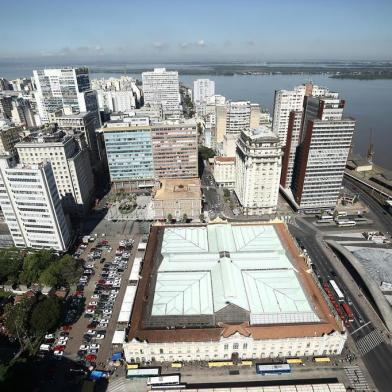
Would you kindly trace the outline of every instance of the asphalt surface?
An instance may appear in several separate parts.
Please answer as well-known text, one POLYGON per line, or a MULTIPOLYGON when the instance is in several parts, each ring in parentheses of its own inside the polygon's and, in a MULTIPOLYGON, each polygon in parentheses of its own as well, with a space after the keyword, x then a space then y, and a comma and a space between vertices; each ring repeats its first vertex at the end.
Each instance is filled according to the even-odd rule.
POLYGON ((375 334, 378 338, 383 335, 365 314, 369 313, 364 310, 364 303, 363 294, 351 292, 346 284, 338 273, 338 269, 327 253, 322 242, 317 239, 315 235, 320 235, 316 228, 312 229, 309 225, 305 225, 300 219, 296 219, 299 227, 289 224, 289 230, 302 243, 315 266, 315 273, 324 280, 323 281, 334 279, 348 300, 353 303, 350 306, 353 311, 355 320, 347 327, 348 331, 358 348, 361 355, 361 348, 366 342, 368 351, 362 349, 363 352, 362 359, 369 373, 380 392, 384 392, 391 391, 392 379, 392 350, 390 345, 385 343, 378 343, 377 339, 372 339, 375 334))

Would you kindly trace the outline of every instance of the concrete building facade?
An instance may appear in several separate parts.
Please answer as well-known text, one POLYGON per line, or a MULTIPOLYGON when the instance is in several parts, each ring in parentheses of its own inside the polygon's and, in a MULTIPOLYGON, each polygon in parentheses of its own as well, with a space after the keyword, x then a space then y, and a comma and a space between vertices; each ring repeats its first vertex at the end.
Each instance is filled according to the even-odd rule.
POLYGON ((235 161, 235 156, 229 157, 219 156, 215 156, 214 161, 213 170, 214 178, 219 187, 227 188, 230 189, 234 189, 235 185, 236 178, 235 161))
POLYGON ((16 147, 21 163, 25 165, 36 165, 44 161, 50 161, 59 194, 64 208, 71 214, 84 214, 89 210, 94 192, 94 184, 92 170, 89 155, 87 150, 81 150, 80 146, 75 138, 71 136, 65 136, 63 132, 59 132, 49 135, 32 135, 17 143, 16 147))
POLYGON ((163 112, 165 116, 180 116, 182 109, 180 103, 179 80, 177 71, 168 71, 164 68, 155 68, 154 71, 142 73, 142 78, 144 99, 144 103, 152 105, 161 104, 163 108, 163 112))
POLYGON ((52 249, 60 251, 66 251, 70 245, 71 237, 61 204, 52 168, 50 162, 45 162, 35 165, 18 165, 10 159, 0 159, 0 204, 7 224, 11 233, 15 246, 20 247, 52 249))
POLYGON ((235 191, 241 205, 245 214, 249 215, 270 214, 276 211, 278 196, 282 153, 278 137, 267 127, 261 125, 261 127, 242 132, 237 142, 236 159, 236 178, 235 191))
POLYGON ((343 110, 346 102, 338 98, 323 98, 307 97, 301 139, 298 149, 291 188, 298 209, 311 209, 334 208, 340 192, 345 168, 355 127, 355 120, 348 118, 343 118, 343 110))
POLYGON ((215 82, 209 79, 198 79, 193 82, 193 100, 195 104, 206 103, 208 98, 209 98, 215 95, 215 82))

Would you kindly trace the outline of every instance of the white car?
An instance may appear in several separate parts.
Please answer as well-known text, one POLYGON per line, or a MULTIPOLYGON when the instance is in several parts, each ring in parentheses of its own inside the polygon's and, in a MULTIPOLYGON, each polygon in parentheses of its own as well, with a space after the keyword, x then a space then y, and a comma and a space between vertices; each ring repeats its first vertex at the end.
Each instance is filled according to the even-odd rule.
POLYGON ((92 335, 96 335, 97 332, 94 330, 88 330, 86 333, 86 334, 94 336, 92 335))
POLYGON ((91 299, 93 300, 98 299, 101 297, 97 294, 93 294, 95 295, 92 295, 91 299))
POLYGON ((84 345, 84 344, 80 346, 79 349, 81 351, 89 350, 90 348, 90 346, 88 345, 84 345))
POLYGON ((62 336, 64 337, 60 337, 58 340, 58 344, 63 344, 63 343, 68 341, 69 339, 69 337, 67 336, 62 336))
POLYGON ((46 334, 45 337, 45 339, 50 340, 55 338, 55 335, 53 334, 46 334))
POLYGON ((100 347, 100 344, 91 344, 89 348, 90 350, 97 349, 97 351, 100 347))
POLYGON ((84 267, 87 269, 93 269, 94 267, 94 265, 92 264, 88 264, 84 267))
POLYGON ((59 356, 63 356, 64 352, 59 350, 55 350, 53 353, 54 355, 59 356))
POLYGON ((85 314, 92 315, 96 312, 92 309, 87 309, 86 311, 85 309, 85 314))
POLYGON ((97 306, 98 304, 99 303, 95 301, 91 301, 91 303, 90 301, 88 305, 91 306, 97 306))
POLYGON ((101 340, 105 338, 105 335, 104 334, 100 334, 98 333, 94 338, 97 340, 101 340))

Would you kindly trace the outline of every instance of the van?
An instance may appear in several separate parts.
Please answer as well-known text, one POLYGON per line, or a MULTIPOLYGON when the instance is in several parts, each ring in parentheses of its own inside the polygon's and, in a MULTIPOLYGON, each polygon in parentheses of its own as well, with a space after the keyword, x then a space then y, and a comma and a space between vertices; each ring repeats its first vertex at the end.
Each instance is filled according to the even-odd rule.
POLYGON ((41 344, 39 348, 40 351, 49 351, 51 347, 50 345, 46 344, 41 344))

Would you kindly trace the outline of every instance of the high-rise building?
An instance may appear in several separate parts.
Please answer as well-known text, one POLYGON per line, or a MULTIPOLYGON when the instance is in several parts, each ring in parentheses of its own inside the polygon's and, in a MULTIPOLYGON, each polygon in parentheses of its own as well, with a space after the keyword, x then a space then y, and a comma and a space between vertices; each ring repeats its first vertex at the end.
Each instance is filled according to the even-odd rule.
POLYGON ((21 142, 16 144, 17 151, 22 164, 27 165, 36 165, 44 161, 50 161, 57 186, 58 191, 64 207, 70 214, 82 214, 87 212, 90 207, 94 191, 94 184, 89 155, 87 150, 82 150, 75 137, 63 134, 65 132, 57 132, 49 135, 40 133, 30 135, 21 142))
POLYGON ((91 89, 88 68, 79 68, 47 69, 34 70, 33 73, 37 91, 35 95, 36 97, 38 110, 42 123, 49 122, 49 114, 68 107, 72 108, 72 111, 79 112, 93 111, 98 113, 98 106, 96 92, 91 89))
POLYGON ((251 215, 268 214, 275 213, 278 199, 279 183, 281 167, 281 148, 278 137, 265 126, 260 126, 259 128, 242 131, 237 141, 236 160, 236 176, 235 191, 243 210, 244 214, 251 215))
POLYGON ((119 126, 115 126, 109 122, 104 125, 99 131, 103 133, 106 149, 107 159, 110 175, 110 179, 114 187, 120 189, 130 188, 140 186, 154 186, 154 173, 152 149, 151 134, 151 127, 147 126, 134 126, 131 124, 124 123, 119 126))
POLYGON ((215 95, 215 82, 209 79, 198 79, 194 81, 193 88, 193 99, 196 104, 201 103, 203 103, 207 102, 207 98, 211 97, 215 95))
POLYGON ((144 103, 153 105, 156 104, 161 104, 163 109, 164 116, 180 116, 182 109, 180 103, 179 79, 177 71, 168 71, 164 68, 155 68, 154 71, 142 73, 142 78, 144 99, 144 103))
POLYGON ((334 97, 308 97, 306 100, 301 137, 297 152, 291 187, 296 204, 299 210, 312 209, 331 208, 335 207, 340 192, 345 168, 355 127, 355 120, 348 118, 343 118, 343 112, 345 101, 338 98, 336 93, 334 97))
POLYGON ((163 178, 189 178, 198 177, 198 161, 197 130, 196 123, 193 119, 176 122, 167 122, 157 123, 152 126, 152 146, 155 176, 160 179, 163 178))
POLYGON ((153 187, 156 180, 167 178, 189 178, 198 177, 198 163, 197 132, 195 120, 183 120, 178 122, 161 122, 150 125, 135 125, 128 123, 108 122, 99 130, 104 136, 107 158, 111 180, 116 188, 153 187))
POLYGON ((293 111, 303 111, 304 97, 307 96, 322 96, 326 95, 330 92, 327 88, 318 86, 311 83, 296 86, 293 90, 279 90, 275 91, 275 96, 273 114, 273 120, 272 131, 278 136, 283 147, 286 145, 286 140, 289 120, 290 112, 293 111))
POLYGON ((11 233, 15 246, 20 247, 54 249, 60 251, 66 251, 70 245, 71 237, 60 201, 52 168, 50 162, 45 162, 34 165, 16 165, 16 161, 11 157, 0 159, 0 204, 7 224, 11 233))

